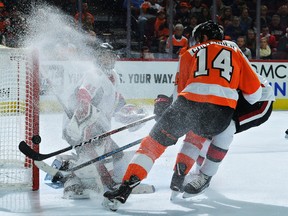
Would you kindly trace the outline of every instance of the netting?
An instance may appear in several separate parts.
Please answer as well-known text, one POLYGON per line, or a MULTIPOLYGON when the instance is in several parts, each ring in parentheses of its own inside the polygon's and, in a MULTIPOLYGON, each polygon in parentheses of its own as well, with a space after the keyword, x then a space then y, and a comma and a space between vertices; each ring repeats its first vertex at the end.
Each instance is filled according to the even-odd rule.
MULTIPOLYGON (((31 187, 36 191, 38 188, 38 171, 33 165, 32 161, 21 153, 18 149, 18 145, 20 141, 24 140, 34 148, 31 141, 32 136, 38 134, 39 126, 39 110, 38 112, 39 95, 37 62, 33 54, 27 50, 21 49, 15 49, 1 48, 0 51, 0 133, 0 187, 8 187, 11 185, 14 187, 25 187, 23 186, 31 187)), ((37 145, 34 149, 38 149, 37 145)))

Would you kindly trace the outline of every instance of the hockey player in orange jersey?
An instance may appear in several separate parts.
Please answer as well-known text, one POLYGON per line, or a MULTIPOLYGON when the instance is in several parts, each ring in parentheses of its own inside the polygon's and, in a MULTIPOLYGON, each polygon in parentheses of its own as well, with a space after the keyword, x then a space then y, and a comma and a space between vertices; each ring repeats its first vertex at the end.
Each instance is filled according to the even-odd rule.
MULTIPOLYGON (((117 209, 116 205, 120 203, 125 203, 133 188, 137 186, 148 174, 157 158, 161 156, 167 147, 176 144, 179 138, 191 131, 197 135, 206 138, 211 138, 222 132, 228 127, 231 122, 233 114, 237 104, 238 96, 237 90, 242 91, 244 98, 252 105, 260 99, 262 91, 260 81, 248 61, 243 55, 235 43, 226 41, 223 41, 223 29, 214 22, 209 21, 196 26, 193 32, 195 39, 201 43, 193 46, 180 57, 178 69, 177 81, 177 99, 165 111, 161 117, 154 126, 147 137, 143 139, 131 162, 128 166, 121 185, 117 190, 104 192, 105 204, 113 210, 117 209)), ((191 150, 199 154, 201 146, 199 148, 191 150)), ((184 171, 188 173, 191 168, 190 166, 184 171)))
POLYGON ((245 100, 241 92, 239 92, 239 98, 237 104, 236 111, 234 112, 233 119, 229 125, 224 131, 210 139, 201 137, 191 132, 187 133, 180 150, 177 156, 173 174, 170 186, 172 192, 170 200, 172 200, 179 194, 183 193, 183 198, 197 195, 204 192, 207 187, 208 189, 212 177, 216 174, 219 167, 226 155, 235 134, 245 131, 253 127, 256 127, 262 124, 268 120, 272 112, 272 106, 275 99, 273 88, 264 77, 258 75, 261 82, 262 91, 262 95, 259 101, 252 105, 245 100), (198 167, 187 175, 186 170, 188 167, 190 170, 191 165, 195 168, 196 163, 198 167), (195 152, 191 150, 196 149, 195 152), (202 151, 199 153, 198 149, 202 151))

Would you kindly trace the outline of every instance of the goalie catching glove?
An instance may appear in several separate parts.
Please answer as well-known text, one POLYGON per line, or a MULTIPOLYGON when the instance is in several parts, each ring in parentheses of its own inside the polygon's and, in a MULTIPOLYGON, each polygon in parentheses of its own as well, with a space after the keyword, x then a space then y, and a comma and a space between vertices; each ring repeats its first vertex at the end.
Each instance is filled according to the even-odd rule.
POLYGON ((172 96, 170 97, 169 97, 165 95, 160 94, 160 96, 159 94, 155 100, 154 107, 154 113, 156 116, 155 120, 158 121, 161 117, 162 115, 168 107, 172 104, 173 100, 172 96))
MULTIPOLYGON (((145 109, 132 104, 126 104, 117 112, 116 112, 114 116, 116 121, 121 123, 124 124, 129 124, 133 122, 137 121, 146 117, 147 117, 148 114, 145 109)), ((137 130, 141 128, 144 124, 139 124, 139 125, 129 128, 128 129, 129 132, 132 132, 137 130)))

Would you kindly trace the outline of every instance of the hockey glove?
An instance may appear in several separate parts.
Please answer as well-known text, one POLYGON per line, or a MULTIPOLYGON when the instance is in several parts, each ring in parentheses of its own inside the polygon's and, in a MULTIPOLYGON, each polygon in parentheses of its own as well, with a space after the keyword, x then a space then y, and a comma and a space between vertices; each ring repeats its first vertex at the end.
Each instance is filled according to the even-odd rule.
MULTIPOLYGON (((114 116, 116 121, 121 123, 124 124, 129 124, 135 121, 137 121, 141 119, 146 117, 148 114, 145 110, 145 109, 132 104, 127 104, 121 108, 118 112, 116 112, 114 116)), ((128 131, 131 132, 135 131, 139 129, 146 124, 139 124, 139 125, 132 127, 128 128, 128 131)))
POLYGON ((155 100, 154 107, 154 113, 156 116, 155 120, 158 121, 167 108, 171 105, 173 101, 172 97, 169 97, 165 95, 160 94, 160 96, 159 94, 155 100))

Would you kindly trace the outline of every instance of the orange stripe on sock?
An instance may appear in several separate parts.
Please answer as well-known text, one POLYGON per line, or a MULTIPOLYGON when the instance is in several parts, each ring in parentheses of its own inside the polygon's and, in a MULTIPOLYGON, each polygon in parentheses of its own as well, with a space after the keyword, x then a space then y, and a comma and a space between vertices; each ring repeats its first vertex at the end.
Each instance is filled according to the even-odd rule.
MULTIPOLYGON (((142 141, 139 148, 136 152, 139 154, 143 154, 151 158, 153 162, 158 158, 160 157, 167 147, 164 146, 159 143, 151 137, 150 136, 146 136, 142 141)), ((141 165, 133 163, 130 163, 123 178, 123 181, 128 180, 129 180, 132 175, 135 175, 141 179, 139 180, 143 180, 147 175, 148 174, 144 167, 141 166, 141 165)))
POLYGON ((204 138, 200 136, 197 135, 191 131, 189 131, 186 135, 184 141, 185 142, 186 142, 190 143, 194 145, 199 149, 201 150, 204 142, 206 141, 206 138, 204 138))
POLYGON ((151 158, 153 161, 153 162, 162 155, 165 150, 167 147, 162 145, 152 138, 153 137, 148 136, 147 137, 143 139, 139 148, 137 151, 137 153, 144 154, 151 158))
MULTIPOLYGON (((193 159, 182 153, 178 153, 176 160, 176 164, 179 163, 184 163, 187 167, 186 171, 185 169, 185 174, 187 174, 190 170, 194 164, 196 162, 193 159)), ((174 169, 175 171, 175 166, 174 169)))
POLYGON ((137 164, 129 164, 129 165, 123 178, 123 181, 129 180, 132 175, 136 175, 140 180, 144 180, 142 179, 146 178, 147 174, 148 174, 145 169, 141 166, 137 164))

